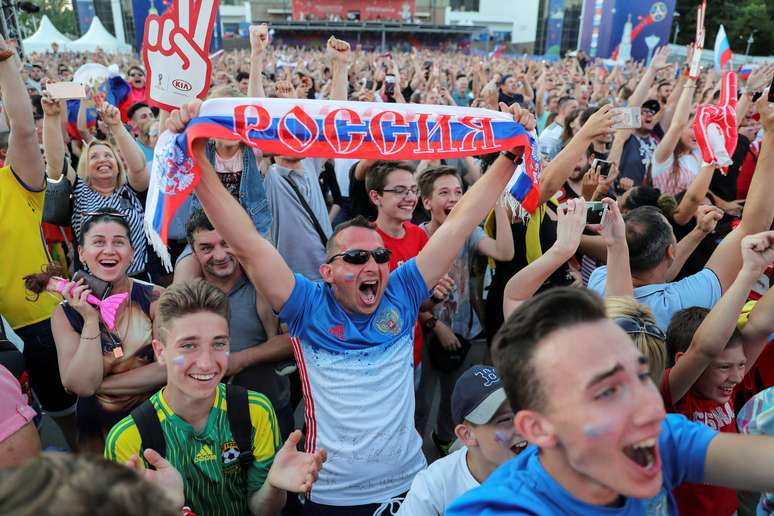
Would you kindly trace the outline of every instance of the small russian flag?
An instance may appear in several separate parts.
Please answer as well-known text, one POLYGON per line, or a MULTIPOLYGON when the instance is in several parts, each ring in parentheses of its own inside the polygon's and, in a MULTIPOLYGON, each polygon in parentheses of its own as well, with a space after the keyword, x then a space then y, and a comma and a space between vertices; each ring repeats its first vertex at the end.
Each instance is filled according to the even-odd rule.
POLYGON ((488 56, 490 59, 493 58, 499 58, 501 54, 502 54, 506 47, 505 45, 497 45, 492 52, 490 52, 488 56))
POLYGON ((717 71, 722 71, 726 64, 730 62, 732 58, 732 53, 726 33, 722 24, 721 23, 717 34, 714 48, 715 66, 717 71))
POLYGON ((753 70, 757 68, 757 64, 746 64, 741 66, 737 72, 740 79, 744 80, 748 79, 753 70))

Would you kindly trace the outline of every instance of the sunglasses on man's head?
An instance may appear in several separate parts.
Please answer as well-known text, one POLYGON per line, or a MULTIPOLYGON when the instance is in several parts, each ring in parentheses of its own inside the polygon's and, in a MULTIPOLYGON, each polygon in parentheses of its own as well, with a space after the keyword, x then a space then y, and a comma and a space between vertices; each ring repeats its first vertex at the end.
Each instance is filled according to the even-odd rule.
POLYGON ((371 250, 354 249, 334 255, 329 258, 326 263, 331 264, 336 258, 340 257, 347 263, 355 265, 362 265, 368 262, 369 258, 373 255, 374 261, 378 264, 383 264, 388 262, 391 256, 391 250, 382 247, 371 250))
POLYGON ((666 335, 659 327, 654 324, 649 323, 645 323, 635 320, 627 318, 617 318, 612 321, 615 323, 628 334, 631 335, 641 333, 657 338, 663 341, 666 339, 666 335))

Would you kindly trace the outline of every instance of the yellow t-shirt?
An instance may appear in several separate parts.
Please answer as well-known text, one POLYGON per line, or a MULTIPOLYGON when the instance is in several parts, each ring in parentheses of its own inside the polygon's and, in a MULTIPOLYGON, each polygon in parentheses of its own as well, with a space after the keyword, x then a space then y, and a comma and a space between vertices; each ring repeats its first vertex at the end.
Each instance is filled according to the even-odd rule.
POLYGON ((26 185, 7 166, 0 168, 0 240, 3 244, 4 250, 0 268, 0 312, 14 329, 36 323, 49 318, 58 302, 50 296, 43 294, 35 301, 29 301, 24 285, 23 277, 29 274, 41 272, 49 262, 41 227, 45 190, 36 191, 37 185, 26 185))

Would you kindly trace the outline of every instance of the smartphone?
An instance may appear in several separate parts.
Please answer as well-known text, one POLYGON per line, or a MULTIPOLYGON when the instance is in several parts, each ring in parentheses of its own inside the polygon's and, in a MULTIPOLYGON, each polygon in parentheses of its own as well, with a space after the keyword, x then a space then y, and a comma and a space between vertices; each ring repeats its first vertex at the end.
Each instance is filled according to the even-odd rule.
POLYGON ((385 95, 389 96, 393 96, 394 94, 395 80, 395 76, 393 75, 386 75, 385 78, 385 95))
POLYGON ((619 121, 613 125, 613 129, 636 129, 641 128, 642 124, 641 117, 641 108, 637 107, 620 107, 612 110, 619 121))
POLYGON ((85 88, 82 84, 73 82, 53 82, 46 85, 46 89, 50 94, 53 99, 57 100, 82 99, 86 99, 86 92, 85 88))
POLYGON ((592 163, 591 168, 593 170, 598 170, 602 177, 607 177, 609 174, 611 166, 611 162, 606 160, 597 159, 595 158, 592 163))
POLYGON ((768 98, 768 102, 770 103, 774 103, 774 77, 773 75, 772 80, 772 81, 769 88, 768 98))
POLYGON ((82 270, 78 270, 73 277, 73 281, 76 282, 81 279, 83 279, 85 284, 87 284, 93 295, 102 300, 109 296, 112 290, 112 284, 98 278, 82 270))
POLYGON ((373 90, 374 84, 373 80, 369 79, 364 82, 365 89, 373 90))
POLYGON ((586 202, 587 213, 586 220, 586 224, 603 224, 607 210, 607 205, 600 201, 595 201, 593 202, 586 202))

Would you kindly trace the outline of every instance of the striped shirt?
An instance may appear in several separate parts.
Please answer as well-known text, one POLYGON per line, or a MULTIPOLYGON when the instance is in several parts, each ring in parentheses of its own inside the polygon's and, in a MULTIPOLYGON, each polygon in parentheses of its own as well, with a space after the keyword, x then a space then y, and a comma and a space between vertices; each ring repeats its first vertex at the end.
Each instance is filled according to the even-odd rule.
POLYGON ((72 225, 76 238, 80 240, 80 232, 83 214, 96 211, 102 208, 112 208, 126 215, 130 230, 130 237, 134 252, 134 258, 127 272, 131 276, 145 271, 147 260, 147 242, 144 227, 144 209, 136 193, 127 183, 116 189, 110 196, 105 196, 94 190, 84 181, 77 176, 73 188, 73 196, 72 225))
MULTIPOLYGON (((212 411, 202 431, 197 433, 194 428, 175 414, 164 399, 163 389, 149 398, 157 412, 166 443, 166 458, 183 476, 186 502, 197 514, 211 516, 242 516, 248 513, 248 501, 255 492, 260 489, 266 479, 276 451, 281 445, 280 434, 275 414, 270 402, 264 395, 248 390, 249 411, 252 425, 253 453, 255 459, 246 475, 241 474, 242 470, 237 459, 239 453, 229 425, 224 384, 218 384, 212 411)), ((139 432, 132 417, 128 416, 115 425, 108 435, 104 454, 106 459, 123 464, 134 455, 142 457, 143 448, 139 432)))

